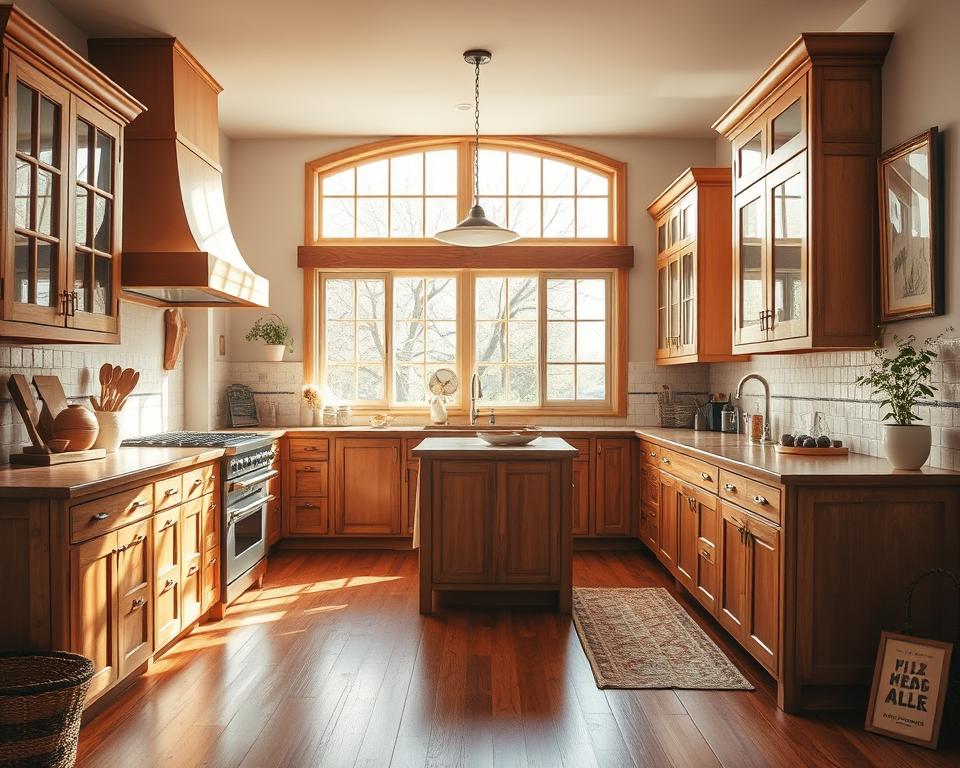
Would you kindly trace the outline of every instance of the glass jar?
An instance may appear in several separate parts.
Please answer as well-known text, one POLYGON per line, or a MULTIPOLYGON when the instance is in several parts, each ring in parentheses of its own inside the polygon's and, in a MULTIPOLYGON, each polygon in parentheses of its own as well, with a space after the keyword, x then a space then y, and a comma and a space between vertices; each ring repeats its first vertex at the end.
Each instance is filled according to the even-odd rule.
POLYGON ((333 406, 328 406, 323 409, 322 416, 322 426, 337 426, 337 411, 333 406))
POLYGON ((336 421, 338 427, 351 426, 353 421, 352 407, 348 406, 341 406, 337 409, 336 416, 336 421))

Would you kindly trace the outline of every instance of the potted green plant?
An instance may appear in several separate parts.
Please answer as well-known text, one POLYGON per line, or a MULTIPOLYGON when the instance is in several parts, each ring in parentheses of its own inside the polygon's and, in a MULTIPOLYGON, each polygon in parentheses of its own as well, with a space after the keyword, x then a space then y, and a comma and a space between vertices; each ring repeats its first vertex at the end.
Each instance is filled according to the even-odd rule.
POLYGON ((867 374, 857 378, 856 385, 870 387, 875 395, 881 395, 880 408, 886 412, 882 414, 881 434, 885 455, 895 470, 919 470, 929 457, 931 442, 930 425, 914 424, 922 418, 916 413, 916 405, 924 398, 932 398, 937 388, 930 382, 932 362, 937 358, 936 344, 953 328, 949 327, 936 337, 926 338, 920 345, 912 334, 904 338, 894 336, 894 347, 888 352, 883 346, 883 334, 874 349, 874 357, 867 374))
POLYGON ((277 314, 260 317, 249 330, 245 337, 247 341, 262 341, 265 346, 266 361, 277 362, 282 361, 285 351, 293 352, 292 341, 288 327, 277 314))

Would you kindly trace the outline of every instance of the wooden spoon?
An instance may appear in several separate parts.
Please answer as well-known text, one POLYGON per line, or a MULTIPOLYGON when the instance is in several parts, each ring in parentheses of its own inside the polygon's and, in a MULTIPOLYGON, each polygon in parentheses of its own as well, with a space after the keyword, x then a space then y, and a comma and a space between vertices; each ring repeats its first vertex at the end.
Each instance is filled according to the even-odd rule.
POLYGON ((107 393, 107 386, 109 383, 112 373, 112 366, 108 363, 104 363, 99 370, 99 381, 101 386, 100 399, 101 404, 106 401, 107 393))
POLYGON ((120 366, 113 366, 107 386, 106 400, 101 402, 103 409, 107 411, 113 410, 113 403, 115 402, 117 394, 116 392, 122 373, 120 366))
POLYGON ((129 395, 137 385, 140 377, 140 373, 131 369, 126 369, 123 373, 120 385, 118 389, 119 396, 117 401, 113 406, 113 411, 120 411, 125 404, 129 395))

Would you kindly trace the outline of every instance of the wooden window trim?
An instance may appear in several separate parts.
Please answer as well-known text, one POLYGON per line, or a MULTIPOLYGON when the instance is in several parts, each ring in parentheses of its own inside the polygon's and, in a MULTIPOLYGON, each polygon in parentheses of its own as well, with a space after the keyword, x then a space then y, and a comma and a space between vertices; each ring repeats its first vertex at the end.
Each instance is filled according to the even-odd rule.
MULTIPOLYGON (((347 270, 321 270, 310 267, 303 268, 304 343, 303 382, 315 384, 323 381, 323 364, 320 356, 323 327, 322 275, 348 278, 385 277, 385 338, 389 351, 385 367, 385 401, 352 406, 355 413, 361 416, 386 410, 391 414, 425 416, 429 406, 395 406, 391 404, 393 360, 392 337, 393 332, 392 289, 393 274, 456 274, 458 281, 459 310, 458 315, 457 363, 453 366, 460 379, 460 403, 449 405, 448 412, 455 417, 466 416, 468 399, 464 393, 474 366, 473 302, 474 278, 485 273, 503 275, 503 270, 451 270, 448 263, 447 270, 426 270, 420 269, 367 271, 347 270)), ((516 274, 536 273, 541 282, 540 325, 546 310, 542 293, 547 278, 604 276, 609 279, 609 316, 610 328, 607 367, 608 396, 605 401, 569 401, 547 404, 538 407, 497 405, 495 410, 513 420, 551 416, 625 416, 627 412, 627 336, 628 314, 627 297, 628 269, 618 268, 602 270, 516 270, 516 274)), ((540 329, 540 384, 546 386, 544 378, 546 329, 540 329)))

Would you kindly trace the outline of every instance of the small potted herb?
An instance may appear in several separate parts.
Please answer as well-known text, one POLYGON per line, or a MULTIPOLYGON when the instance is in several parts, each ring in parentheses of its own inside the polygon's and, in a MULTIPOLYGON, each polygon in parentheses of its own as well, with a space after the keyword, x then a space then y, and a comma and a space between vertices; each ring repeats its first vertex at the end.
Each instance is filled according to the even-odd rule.
POLYGON ((905 338, 894 336, 894 347, 889 353, 882 347, 882 335, 875 347, 873 361, 866 375, 858 377, 855 383, 860 386, 869 386, 881 399, 878 404, 885 412, 882 416, 882 442, 886 457, 896 470, 919 470, 929 457, 931 445, 931 433, 929 424, 913 424, 921 418, 915 411, 918 402, 925 398, 932 398, 937 388, 930 383, 931 365, 938 355, 935 347, 948 331, 953 331, 951 326, 935 337, 926 339, 919 345, 912 334, 905 338))
POLYGON ((266 361, 277 362, 282 361, 285 351, 293 352, 292 341, 288 327, 277 314, 260 317, 250 329, 245 337, 248 342, 260 340, 265 344, 266 361))

